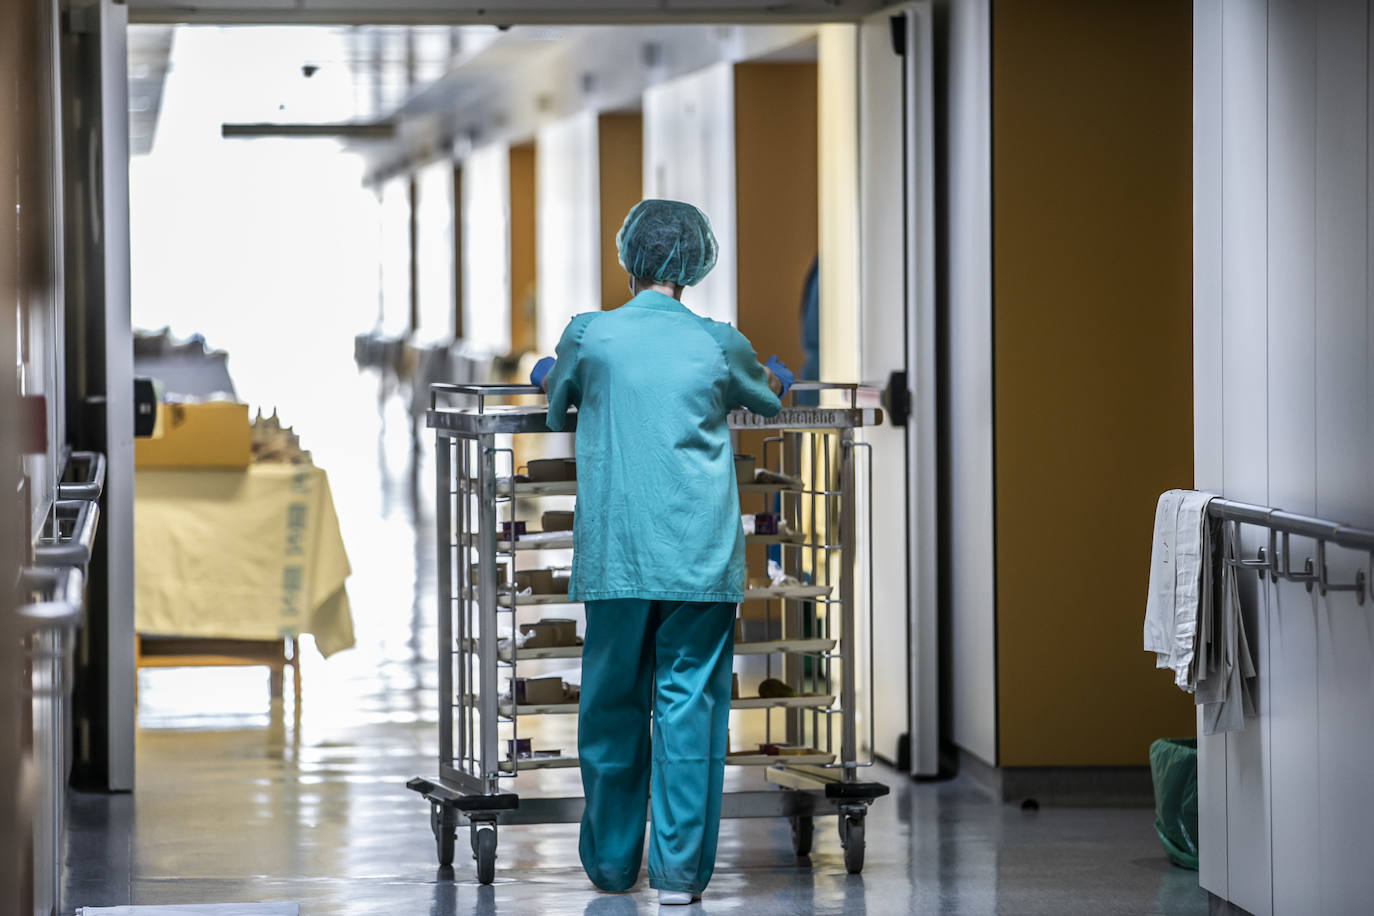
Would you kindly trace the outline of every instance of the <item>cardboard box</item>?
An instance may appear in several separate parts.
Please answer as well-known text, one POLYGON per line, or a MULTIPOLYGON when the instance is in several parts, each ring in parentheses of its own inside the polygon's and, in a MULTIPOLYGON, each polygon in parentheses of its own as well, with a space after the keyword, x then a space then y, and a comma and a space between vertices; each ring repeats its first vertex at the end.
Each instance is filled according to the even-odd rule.
POLYGON ((562 704, 565 700, 564 685, 561 677, 517 678, 514 682, 514 692, 516 703, 520 705, 553 705, 562 704))
POLYGON ((534 623, 522 623, 519 628, 524 639, 522 647, 528 649, 562 647, 569 647, 578 645, 575 620, 560 618, 546 618, 534 623))
POLYGON ((518 570, 515 574, 515 585, 518 590, 530 589, 533 594, 540 595, 551 594, 555 592, 553 571, 548 569, 540 569, 536 570, 518 570))
MULTIPOLYGON (((507 563, 503 561, 495 563, 495 578, 498 588, 504 588, 508 582, 507 573, 507 563)), ((480 564, 472 563, 470 569, 470 577, 467 584, 472 587, 477 587, 480 582, 480 564)))
POLYGON ((199 403, 166 403, 158 405, 158 422, 162 435, 157 438, 135 440, 135 466, 144 468, 182 467, 246 468, 252 460, 252 429, 246 404, 223 401, 210 401, 199 403))
POLYGON ((574 527, 574 512, 563 510, 551 510, 543 513, 542 518, 542 527, 544 532, 565 531, 572 531, 574 527))
POLYGON ((561 458, 537 459, 529 461, 527 465, 527 476, 531 482, 560 482, 576 480, 576 468, 574 459, 561 458))

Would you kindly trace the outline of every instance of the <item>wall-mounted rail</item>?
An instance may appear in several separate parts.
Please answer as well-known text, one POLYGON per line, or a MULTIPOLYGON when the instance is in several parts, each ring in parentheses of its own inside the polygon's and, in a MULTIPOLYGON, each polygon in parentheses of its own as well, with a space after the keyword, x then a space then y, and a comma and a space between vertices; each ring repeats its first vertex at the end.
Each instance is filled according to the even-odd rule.
POLYGON ((1326 549, 1328 544, 1365 553, 1369 556, 1370 575, 1374 575, 1374 530, 1364 529, 1337 522, 1293 513, 1279 509, 1214 497, 1207 506, 1210 517, 1238 525, 1247 524, 1268 529, 1268 547, 1259 549, 1256 560, 1227 560, 1231 565, 1258 570, 1260 575, 1276 582, 1281 579, 1304 584, 1309 592, 1315 584, 1322 596, 1336 590, 1353 592, 1359 605, 1364 603, 1369 578, 1364 570, 1358 570, 1352 583, 1333 583, 1328 580, 1326 549), (1294 535, 1316 540, 1315 557, 1306 557, 1300 570, 1293 568, 1290 541, 1294 535))

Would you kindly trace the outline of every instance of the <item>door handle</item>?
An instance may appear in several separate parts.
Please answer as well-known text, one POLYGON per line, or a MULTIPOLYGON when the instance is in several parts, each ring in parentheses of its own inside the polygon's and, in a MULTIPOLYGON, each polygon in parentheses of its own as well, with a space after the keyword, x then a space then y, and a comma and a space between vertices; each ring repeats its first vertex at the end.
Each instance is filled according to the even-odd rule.
POLYGON ((59 498, 63 500, 98 500, 102 494, 106 475, 106 459, 104 453, 85 451, 75 451, 70 454, 67 465, 69 469, 74 467, 85 472, 80 474, 79 479, 69 481, 64 479, 59 483, 58 492, 59 498))
POLYGON ((59 569, 39 567, 22 569, 21 577, 25 586, 42 594, 41 600, 18 607, 17 614, 21 630, 31 632, 72 628, 81 623, 84 600, 84 575, 78 567, 68 567, 59 569))
POLYGON ((890 418, 892 425, 898 427, 906 427, 911 413, 911 401, 908 385, 908 378, 906 370, 898 370, 890 373, 887 385, 882 394, 882 403, 890 418))
POLYGON ((54 536, 41 538, 34 546, 34 557, 39 566, 60 567, 86 567, 90 560, 99 519, 98 503, 90 500, 59 500, 54 503, 53 514, 54 536))

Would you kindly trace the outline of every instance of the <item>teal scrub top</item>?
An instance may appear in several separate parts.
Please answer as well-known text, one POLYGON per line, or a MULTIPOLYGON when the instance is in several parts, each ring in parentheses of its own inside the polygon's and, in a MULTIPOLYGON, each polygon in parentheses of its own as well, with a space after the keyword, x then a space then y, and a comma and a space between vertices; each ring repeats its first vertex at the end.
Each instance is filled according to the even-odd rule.
POLYGON ((733 327, 698 316, 670 296, 645 290, 617 310, 578 315, 570 321, 557 348, 556 363, 546 378, 549 430, 561 431, 568 407, 577 406, 576 450, 578 478, 570 600, 589 601, 630 598, 677 601, 740 602, 745 579, 744 539, 727 416, 737 406, 771 417, 782 408, 748 340, 733 327))

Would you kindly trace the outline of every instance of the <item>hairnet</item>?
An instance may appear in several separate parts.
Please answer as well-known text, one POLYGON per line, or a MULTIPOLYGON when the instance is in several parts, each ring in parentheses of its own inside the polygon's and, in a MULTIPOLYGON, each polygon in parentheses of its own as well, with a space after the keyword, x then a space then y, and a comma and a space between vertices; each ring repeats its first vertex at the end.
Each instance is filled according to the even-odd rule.
POLYGON ((635 278, 692 287, 710 272, 717 260, 718 246, 707 217, 696 207, 681 201, 648 199, 638 202, 629 212, 616 237, 619 263, 635 278))

